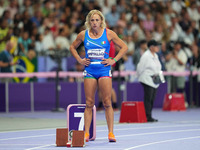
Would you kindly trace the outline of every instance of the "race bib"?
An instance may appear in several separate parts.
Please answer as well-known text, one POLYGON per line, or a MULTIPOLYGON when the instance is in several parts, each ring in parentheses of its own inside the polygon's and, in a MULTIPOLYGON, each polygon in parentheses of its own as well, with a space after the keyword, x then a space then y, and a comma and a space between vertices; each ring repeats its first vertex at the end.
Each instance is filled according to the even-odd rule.
POLYGON ((103 59, 104 57, 105 49, 89 49, 88 52, 88 57, 91 59, 103 59))

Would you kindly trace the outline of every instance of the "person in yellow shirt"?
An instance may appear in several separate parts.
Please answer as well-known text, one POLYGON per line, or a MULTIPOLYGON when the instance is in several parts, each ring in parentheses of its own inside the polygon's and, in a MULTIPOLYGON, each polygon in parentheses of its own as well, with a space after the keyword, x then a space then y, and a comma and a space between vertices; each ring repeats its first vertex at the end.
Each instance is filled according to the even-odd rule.
POLYGON ((8 25, 7 20, 2 18, 1 20, 0 18, 0 51, 1 53, 4 49, 5 51, 6 43, 10 38, 9 26, 8 25))

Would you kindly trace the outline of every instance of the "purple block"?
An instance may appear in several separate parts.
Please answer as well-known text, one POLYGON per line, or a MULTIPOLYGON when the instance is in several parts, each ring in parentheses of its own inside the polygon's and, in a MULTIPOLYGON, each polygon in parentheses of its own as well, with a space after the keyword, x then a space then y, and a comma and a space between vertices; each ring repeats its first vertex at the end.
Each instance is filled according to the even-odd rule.
POLYGON ((30 91, 30 84, 22 84, 14 83, 10 83, 9 86, 9 111, 30 111, 31 109, 30 91))
POLYGON ((35 110, 53 110, 51 109, 55 108, 55 102, 56 104, 55 99, 56 99, 55 92, 55 83, 34 83, 34 104, 35 110))
POLYGON ((64 108, 68 108, 66 107, 71 104, 77 103, 77 83, 62 82, 61 84, 60 82, 61 88, 61 90, 59 94, 60 98, 60 107, 64 108))

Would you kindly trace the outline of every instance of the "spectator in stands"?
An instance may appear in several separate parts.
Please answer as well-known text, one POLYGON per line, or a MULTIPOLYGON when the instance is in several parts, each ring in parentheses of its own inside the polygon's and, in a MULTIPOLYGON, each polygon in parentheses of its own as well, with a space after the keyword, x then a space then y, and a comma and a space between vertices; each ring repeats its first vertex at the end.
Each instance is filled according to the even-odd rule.
MULTIPOLYGON (((169 61, 166 65, 167 71, 169 71, 182 72, 186 70, 186 65, 188 58, 186 54, 182 49, 182 47, 181 42, 177 41, 174 45, 172 52, 172 53, 171 57, 169 61)), ((171 92, 175 92, 184 93, 185 83, 185 76, 177 76, 179 77, 174 77, 172 80, 172 87, 171 92)))
POLYGON ((11 0, 9 6, 5 9, 8 10, 10 13, 10 19, 13 19, 15 15, 18 11, 18 4, 17 0, 11 0))
POLYGON ((18 41, 20 52, 21 50, 21 55, 26 55, 28 52, 29 46, 33 45, 32 41, 29 35, 28 31, 25 31, 21 34, 23 35, 19 37, 18 41))
POLYGON ((50 50, 54 50, 56 48, 53 36, 51 31, 49 27, 46 27, 45 30, 43 37, 42 44, 43 42, 44 47, 44 51, 50 50))
POLYGON ((145 19, 143 21, 143 26, 145 30, 152 31, 154 30, 154 26, 155 24, 154 19, 151 12, 147 12, 145 19))
POLYGON ((180 14, 183 7, 185 7, 184 1, 180 0, 175 0, 177 1, 172 1, 171 5, 174 11, 178 14, 180 14))
MULTIPOLYGON (((10 53, 11 49, 12 51, 13 45, 9 40, 6 44, 6 47, 4 51, 0 52, 0 72, 3 73, 8 73, 12 72, 11 68, 12 66, 17 64, 17 62, 12 62, 12 57, 10 53)), ((12 81, 12 78, 1 78, 1 80, 0 78, 1 82, 12 81)))
POLYGON ((126 11, 127 7, 126 2, 126 0, 118 0, 117 3, 116 7, 117 5, 117 12, 120 14, 126 11))
POLYGON ((194 43, 195 39, 193 34, 193 30, 192 26, 187 26, 189 27, 185 28, 185 32, 184 30, 182 39, 184 42, 186 38, 190 43, 194 43))
MULTIPOLYGON (((200 51, 197 45, 192 45, 192 52, 193 56, 189 59, 190 67, 191 67, 192 71, 200 71, 200 51)), ((194 76, 193 77, 193 82, 194 86, 193 87, 193 91, 197 91, 193 94, 195 94, 194 97, 194 103, 190 105, 193 105, 200 106, 199 99, 199 87, 200 75, 196 75, 194 76)))
MULTIPOLYGON (((36 2, 34 1, 28 0, 24 0, 22 5, 20 7, 19 12, 22 13, 26 10, 27 10, 30 16, 33 16, 34 15, 33 4, 34 3, 36 2)), ((37 7, 36 6, 36 8, 37 8, 37 7)))
POLYGON ((192 32, 194 37, 194 41, 196 44, 198 40, 198 36, 199 32, 196 22, 196 21, 192 21, 191 24, 192 32))
POLYGON ((108 14, 111 10, 110 6, 109 8, 108 0, 101 0, 99 1, 103 1, 103 5, 101 5, 103 15, 104 15, 108 14))
POLYGON ((161 42, 164 38, 165 37, 165 33, 163 28, 162 25, 156 24, 154 33, 152 35, 154 40, 155 39, 157 41, 161 42))
POLYGON ((33 23, 32 22, 28 11, 26 10, 25 10, 22 15, 22 17, 23 27, 24 31, 28 31, 29 35, 31 32, 33 27, 33 23))
POLYGON ((124 12, 123 11, 120 15, 120 17, 118 21, 117 22, 117 26, 121 26, 122 28, 126 28, 127 26, 126 13, 124 12))
POLYGON ((34 14, 31 18, 32 23, 33 23, 39 28, 41 26, 42 20, 42 14, 40 9, 39 8, 35 10, 34 14))
POLYGON ((187 11, 183 11, 181 15, 184 16, 180 19, 179 23, 183 31, 186 31, 189 27, 190 25, 191 27, 191 19, 187 11))
POLYGON ((133 62, 136 68, 137 68, 138 63, 141 57, 146 50, 147 48, 147 41, 145 40, 141 40, 139 44, 139 46, 135 51, 133 55, 133 62))
POLYGON ((162 67, 161 70, 166 71, 166 63, 170 60, 171 56, 169 55, 171 55, 168 49, 167 50, 167 46, 165 42, 162 42, 162 44, 160 50, 157 54, 158 54, 158 57, 160 61, 162 67))
POLYGON ((183 31, 181 27, 178 22, 178 18, 176 14, 174 13, 172 14, 171 15, 171 23, 169 31, 170 35, 169 33, 169 41, 176 41, 180 40, 183 36, 183 31))
POLYGON ((0 16, 2 16, 4 11, 6 10, 4 9, 6 9, 4 5, 5 3, 5 1, 4 0, 0 0, 0 16))
POLYGON ((6 19, 5 18, 1 18, 0 21, 0 36, 1 34, 0 39, 0 52, 4 50, 5 50, 6 44, 6 43, 10 38, 11 34, 10 36, 9 30, 8 23, 6 19))
POLYGON ((62 28, 59 29, 59 34, 58 35, 55 39, 56 48, 59 50, 67 50, 68 52, 70 45, 69 41, 66 37, 66 34, 64 29, 62 28))
POLYGON ((51 6, 52 2, 48 0, 44 0, 43 3, 44 7, 42 7, 42 13, 44 17, 47 17, 52 11, 52 7, 51 9, 52 4, 51 6))
POLYGON ((42 41, 43 41, 43 34, 37 34, 36 36, 35 47, 35 51, 40 54, 44 51, 44 45, 42 41))
POLYGON ((118 21, 120 17, 119 13, 117 11, 116 5, 112 5, 111 10, 112 11, 107 14, 106 13, 106 17, 105 15, 109 28, 114 27, 116 26, 118 21))
POLYGON ((3 13, 2 18, 4 18, 7 22, 9 27, 10 26, 13 24, 13 21, 10 16, 10 11, 9 10, 5 10, 3 13))
POLYGON ((128 50, 127 52, 123 57, 125 62, 124 63, 125 71, 128 71, 135 70, 135 67, 133 63, 133 56, 135 49, 135 45, 132 40, 132 36, 130 35, 128 35, 125 42, 126 42, 127 46, 128 46, 128 50))
POLYGON ((198 10, 197 11, 197 6, 196 1, 193 1, 191 2, 189 7, 187 7, 187 11, 189 16, 191 20, 196 22, 198 26, 199 24, 200 16, 198 10))

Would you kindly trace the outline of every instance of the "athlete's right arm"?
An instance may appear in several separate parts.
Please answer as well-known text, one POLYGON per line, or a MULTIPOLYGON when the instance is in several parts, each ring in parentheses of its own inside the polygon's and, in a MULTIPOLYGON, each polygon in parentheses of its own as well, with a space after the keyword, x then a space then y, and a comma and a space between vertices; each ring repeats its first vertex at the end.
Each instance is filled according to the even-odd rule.
POLYGON ((77 37, 71 45, 70 47, 70 51, 71 53, 80 64, 87 66, 90 64, 90 59, 83 58, 83 59, 80 57, 76 49, 78 48, 80 44, 84 41, 85 31, 86 30, 82 31, 79 33, 77 37))

